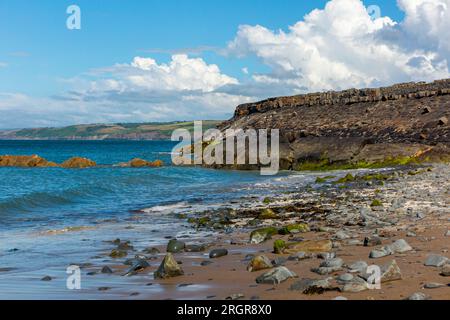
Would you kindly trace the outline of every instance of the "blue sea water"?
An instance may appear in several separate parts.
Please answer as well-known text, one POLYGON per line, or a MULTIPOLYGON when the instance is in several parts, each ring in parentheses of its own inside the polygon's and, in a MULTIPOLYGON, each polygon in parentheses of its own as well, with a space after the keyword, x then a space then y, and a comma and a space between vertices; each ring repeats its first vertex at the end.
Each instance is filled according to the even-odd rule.
MULTIPOLYGON (((197 212, 215 207, 242 203, 243 199, 256 199, 267 195, 274 190, 298 188, 315 180, 313 175, 282 173, 272 177, 262 176, 257 172, 206 169, 199 167, 179 167, 171 165, 170 154, 175 143, 168 141, 0 141, 0 155, 37 155, 58 163, 74 156, 86 157, 97 162, 99 167, 84 169, 36 168, 0 168, 0 299, 69 298, 98 298, 96 287, 102 285, 96 277, 83 278, 84 290, 74 292, 67 290, 65 282, 67 265, 87 263, 112 263, 105 259, 112 247, 109 241, 118 238, 130 240, 137 249, 165 243, 168 236, 196 238, 203 236, 182 220, 178 219, 174 213, 181 212, 197 212), (162 159, 166 165, 160 168, 122 168, 114 165, 137 157, 149 160, 162 159), (39 280, 47 274, 56 279, 47 283, 39 280)), ((122 290, 119 297, 123 297, 123 290, 128 290, 130 285, 124 277, 106 279, 122 290)), ((144 288, 150 298, 158 286, 144 288)), ((114 298, 114 291, 110 290, 108 298, 114 298)))

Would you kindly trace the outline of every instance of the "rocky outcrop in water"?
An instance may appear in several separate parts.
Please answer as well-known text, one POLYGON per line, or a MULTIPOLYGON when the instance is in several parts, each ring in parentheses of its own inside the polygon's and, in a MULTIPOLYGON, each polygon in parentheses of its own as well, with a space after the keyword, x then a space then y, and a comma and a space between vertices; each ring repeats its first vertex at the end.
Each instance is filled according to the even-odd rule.
POLYGON ((48 161, 45 159, 36 155, 28 156, 19 156, 5 155, 0 157, 0 167, 56 167, 57 165, 56 163, 48 161))
MULTIPOLYGON (((304 163, 336 164, 376 163, 396 159, 407 162, 407 158, 437 160, 448 159, 450 152, 450 134, 448 120, 450 116, 450 78, 429 83, 405 83, 377 89, 352 89, 339 92, 314 93, 287 97, 273 98, 258 102, 238 106, 232 119, 223 123, 218 127, 223 131, 230 129, 280 129, 280 168, 285 169, 310 169, 304 163)), ((235 166, 244 169, 249 166, 235 166)))
POLYGON ((73 157, 73 158, 67 160, 61 164, 61 167, 64 168, 87 168, 94 167, 97 165, 96 162, 86 158, 77 157, 73 157))

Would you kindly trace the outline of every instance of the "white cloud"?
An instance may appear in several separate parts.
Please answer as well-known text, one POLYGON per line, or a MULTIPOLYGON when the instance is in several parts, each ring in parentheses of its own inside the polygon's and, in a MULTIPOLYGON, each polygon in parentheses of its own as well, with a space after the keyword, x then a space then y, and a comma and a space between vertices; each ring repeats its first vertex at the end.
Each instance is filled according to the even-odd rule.
POLYGON ((272 70, 270 74, 253 75, 254 82, 262 84, 283 84, 290 87, 293 92, 343 89, 351 87, 364 87, 413 80, 430 80, 448 77, 449 73, 448 64, 449 58, 450 0, 399 0, 400 8, 405 11, 406 17, 400 24, 387 17, 381 17, 373 20, 360 0, 331 0, 323 10, 314 10, 290 28, 288 32, 281 31, 272 31, 262 26, 241 25, 235 39, 228 44, 229 53, 242 57, 255 55, 272 70))

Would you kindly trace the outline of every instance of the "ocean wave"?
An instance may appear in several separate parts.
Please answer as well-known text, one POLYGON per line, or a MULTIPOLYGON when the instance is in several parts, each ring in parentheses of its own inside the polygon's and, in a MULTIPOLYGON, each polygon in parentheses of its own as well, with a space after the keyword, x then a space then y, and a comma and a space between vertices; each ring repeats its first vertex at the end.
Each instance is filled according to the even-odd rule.
POLYGON ((175 212, 180 210, 187 209, 191 207, 188 203, 184 202, 176 202, 178 203, 174 203, 165 205, 159 205, 139 210, 139 212, 146 213, 150 213, 167 214, 175 212))

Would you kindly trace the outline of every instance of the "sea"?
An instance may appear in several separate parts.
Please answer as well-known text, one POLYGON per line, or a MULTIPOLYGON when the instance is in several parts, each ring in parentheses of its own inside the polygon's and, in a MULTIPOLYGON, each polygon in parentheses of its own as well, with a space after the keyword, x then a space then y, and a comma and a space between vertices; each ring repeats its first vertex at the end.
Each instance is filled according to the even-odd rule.
MULTIPOLYGON (((110 298, 123 298, 131 288, 129 279, 92 277, 86 276, 83 268, 89 268, 91 263, 100 265, 108 262, 107 255, 112 248, 111 241, 117 238, 129 240, 139 249, 166 243, 169 237, 194 238, 215 236, 209 232, 199 232, 190 227, 186 220, 178 218, 180 213, 194 213, 222 207, 231 207, 262 198, 271 194, 304 187, 315 180, 315 174, 282 172, 275 176, 261 176, 258 171, 217 170, 198 167, 180 167, 171 164, 171 152, 176 143, 169 141, 0 141, 0 155, 29 155, 36 154, 48 160, 60 163, 74 156, 86 157, 98 163, 97 167, 84 169, 40 168, 0 168, 0 299, 96 299, 100 296, 97 289, 104 281, 117 290, 109 290, 103 294, 110 298), (159 168, 125 168, 116 165, 134 158, 164 161, 165 165, 159 168), (82 290, 69 290, 67 286, 68 266, 80 266, 83 275, 82 290), (51 277, 52 281, 42 281, 45 276, 51 277)), ((150 285, 146 290, 147 297, 163 289, 150 285)))

